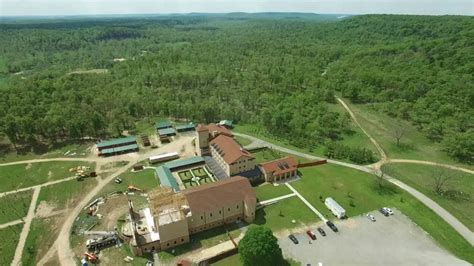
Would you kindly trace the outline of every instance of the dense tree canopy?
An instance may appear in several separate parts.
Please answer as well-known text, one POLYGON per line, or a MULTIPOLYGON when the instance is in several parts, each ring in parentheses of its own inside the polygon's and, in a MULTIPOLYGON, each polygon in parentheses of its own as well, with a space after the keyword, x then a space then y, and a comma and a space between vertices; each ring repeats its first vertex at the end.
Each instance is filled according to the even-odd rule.
MULTIPOLYGON (((101 19, 75 19, 60 21, 25 21, 21 23, 5 23, 0 25, 0 107, 1 131, 14 143, 33 141, 54 141, 71 138, 112 136, 133 127, 135 121, 148 117, 165 116, 207 122, 225 118, 261 126, 274 135, 290 139, 297 147, 326 145, 341 139, 348 130, 346 117, 328 108, 328 103, 334 102, 334 93, 338 93, 356 103, 378 103, 389 115, 411 121, 432 140, 445 143, 446 151, 454 157, 471 163, 473 159, 473 132, 474 78, 474 19, 469 17, 381 16, 361 16, 338 20, 335 16, 293 15, 234 15, 225 16, 216 15, 172 16, 101 19), (103 74, 82 74, 74 70, 107 69, 103 74)), ((330 150, 334 153, 341 146, 331 144, 330 150)))
POLYGON ((250 265, 272 266, 277 265, 282 265, 283 259, 282 252, 278 244, 278 240, 277 239, 269 228, 262 226, 251 225, 248 229, 245 234, 243 238, 239 243, 239 252, 241 260, 245 266, 250 265))

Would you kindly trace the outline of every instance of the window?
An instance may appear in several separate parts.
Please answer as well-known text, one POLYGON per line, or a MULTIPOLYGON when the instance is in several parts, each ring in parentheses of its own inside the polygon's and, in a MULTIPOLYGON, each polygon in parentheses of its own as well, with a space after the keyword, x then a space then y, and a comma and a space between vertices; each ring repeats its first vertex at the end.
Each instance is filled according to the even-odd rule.
POLYGON ((239 208, 238 204, 236 208, 238 209, 239 208))
POLYGON ((219 210, 219 214, 221 214, 221 210, 219 210))
POLYGON ((174 244, 177 244, 177 241, 174 241, 174 244))
POLYGON ((210 213, 210 217, 212 217, 212 213, 210 213))
POLYGON ((201 216, 201 220, 203 220, 203 216, 201 216))
POLYGON ((182 237, 181 242, 184 242, 184 238, 183 239, 182 237))
POLYGON ((230 212, 230 208, 228 208, 229 213, 230 212))
POLYGON ((169 243, 167 243, 168 248, 169 247, 169 243))

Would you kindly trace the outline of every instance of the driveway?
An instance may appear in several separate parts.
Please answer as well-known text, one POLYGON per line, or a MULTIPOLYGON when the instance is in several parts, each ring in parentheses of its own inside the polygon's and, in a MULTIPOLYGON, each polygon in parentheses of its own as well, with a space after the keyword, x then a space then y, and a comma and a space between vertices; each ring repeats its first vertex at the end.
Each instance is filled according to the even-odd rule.
POLYGON ((305 265, 309 264, 316 265, 320 262, 324 265, 453 265, 471 265, 457 258, 437 245, 429 236, 408 218, 395 209, 395 214, 389 217, 384 217, 377 211, 370 212, 376 217, 376 222, 369 221, 364 215, 343 221, 334 222, 340 231, 336 234, 326 226, 321 227, 326 231, 327 236, 323 237, 314 229, 318 239, 309 244, 309 238, 305 232, 293 232, 299 241, 298 245, 293 244, 286 235, 279 237, 279 243, 285 256, 293 258, 305 265))

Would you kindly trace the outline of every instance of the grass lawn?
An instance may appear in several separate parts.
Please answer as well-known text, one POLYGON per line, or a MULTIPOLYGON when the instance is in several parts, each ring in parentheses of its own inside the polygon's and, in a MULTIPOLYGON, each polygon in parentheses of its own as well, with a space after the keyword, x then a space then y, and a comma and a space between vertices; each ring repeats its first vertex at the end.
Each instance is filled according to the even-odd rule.
POLYGON ((202 177, 208 177, 207 173, 206 173, 202 167, 198 168, 192 169, 192 171, 195 176, 202 177))
POLYGON ((16 225, 10 226, 6 228, 0 229, 0 239, 3 239, 0 242, 0 265, 10 265, 14 257, 15 250, 18 243, 19 237, 23 227, 23 224, 18 224, 16 225))
MULTIPOLYGON (((320 145, 314 149, 308 148, 298 148, 291 144, 290 140, 273 136, 263 128, 259 126, 247 124, 239 124, 234 127, 233 131, 254 136, 261 139, 278 145, 284 147, 309 154, 316 156, 325 157, 324 151, 325 147, 320 145)), ((338 142, 353 148, 366 148, 372 150, 376 159, 380 157, 375 147, 360 129, 350 120, 348 120, 350 131, 350 133, 346 133, 342 135, 343 139, 338 142)), ((347 115, 345 109, 340 104, 328 104, 328 110, 339 113, 341 115, 347 115)), ((344 161, 350 161, 346 160, 341 160, 344 161)))
POLYGON ((263 183, 263 184, 257 187, 254 187, 257 196, 257 200, 260 201, 268 200, 274 198, 292 193, 292 192, 289 188, 284 185, 274 186, 271 184, 267 183, 263 183))
POLYGON ((60 143, 52 145, 42 145, 38 144, 34 147, 22 148, 17 152, 12 146, 6 138, 0 138, 0 163, 12 162, 16 161, 36 159, 52 158, 63 157, 78 158, 85 157, 91 152, 88 150, 94 143, 90 142, 86 142, 80 143, 74 142, 60 143), (64 154, 69 151, 67 155, 64 154))
POLYGON ((246 146, 252 143, 253 142, 249 139, 244 137, 236 136, 235 135, 235 140, 242 146, 246 146))
POLYGON ((33 191, 31 190, 26 191, 8 195, 4 197, 0 198, 0 224, 2 224, 16 220, 20 219, 26 216, 27 214, 32 197, 33 191))
POLYGON ((448 224, 436 214, 410 195, 402 190, 384 181, 382 188, 377 183, 376 178, 372 175, 352 169, 340 166, 329 164, 301 169, 302 179, 298 181, 292 182, 293 187, 299 192, 324 215, 334 220, 334 217, 319 198, 333 197, 340 205, 346 209, 346 214, 350 217, 368 212, 373 211, 383 206, 395 207, 409 217, 414 222, 432 236, 440 245, 459 257, 472 263, 474 262, 474 253, 472 253, 472 246, 463 238, 448 224))
POLYGON ((0 182, 1 180, 0 192, 15 190, 15 189, 33 186, 51 181, 74 176, 74 173, 69 172, 69 168, 80 166, 89 166, 93 169, 96 164, 84 162, 64 161, 66 162, 44 162, 29 164, 21 164, 4 166, 0 166, 0 182))
POLYGON ((142 189, 146 192, 152 190, 160 185, 159 179, 155 177, 155 173, 154 169, 146 169, 135 172, 130 172, 131 168, 129 170, 120 176, 122 183, 118 184, 113 181, 106 185, 103 190, 99 194, 101 195, 117 191, 127 191, 128 185, 132 185, 138 188, 142 189))
POLYGON ((420 191, 431 198, 456 217, 471 230, 474 230, 474 188, 473 175, 459 171, 427 165, 407 164, 400 164, 395 163, 382 166, 383 171, 393 177, 397 178, 420 191), (450 177, 443 188, 446 192, 442 195, 435 192, 435 181, 433 177, 441 174, 450 177))
POLYGON ((190 242, 173 248, 173 249, 162 251, 159 254, 161 260, 166 261, 185 253, 199 248, 205 248, 210 247, 229 240, 226 229, 227 229, 231 236, 234 238, 238 237, 241 233, 241 227, 236 224, 231 224, 224 227, 222 226, 211 229, 192 235, 190 242), (174 253, 171 251, 174 249, 174 253))
POLYGON ((178 172, 178 175, 183 182, 184 182, 188 181, 192 179, 192 175, 190 171, 191 170, 188 170, 184 171, 178 172))
POLYGON ((74 206, 81 199, 81 195, 84 195, 95 186, 97 185, 96 179, 92 178, 86 178, 81 181, 73 180, 63 182, 55 184, 50 186, 42 187, 38 198, 37 207, 41 202, 45 202, 49 205, 54 206, 56 210, 65 209, 63 208, 74 206))
MULTIPOLYGON (((241 261, 240 260, 240 256, 237 252, 237 254, 230 256, 215 263, 214 263, 210 265, 219 266, 239 266, 243 265, 241 261)), ((286 264, 282 264, 285 265, 296 266, 301 264, 292 260, 286 260, 286 264)))
POLYGON ((396 140, 392 133, 397 124, 397 120, 387 115, 381 111, 377 105, 353 104, 349 104, 350 107, 356 116, 359 122, 376 140, 382 147, 389 157, 396 158, 427 160, 451 164, 464 165, 457 162, 442 151, 442 146, 438 143, 432 142, 425 137, 418 129, 409 122, 405 121, 401 122, 404 132, 399 146, 396 145, 396 140))
POLYGON ((55 240, 59 232, 61 216, 53 216, 55 217, 43 218, 37 218, 33 219, 27 239, 24 247, 22 259, 22 265, 35 265, 37 261, 41 259, 42 256, 44 256, 55 240))
POLYGON ((270 228, 274 232, 283 229, 289 229, 297 227, 303 225, 313 223, 320 221, 318 217, 297 197, 292 197, 283 200, 275 204, 267 206, 263 208, 256 211, 256 217, 254 222, 255 224, 264 225, 270 228), (292 219, 296 221, 296 223, 292 223, 292 219))
POLYGON ((301 163, 310 161, 310 160, 294 155, 268 148, 266 148, 260 150, 251 152, 252 156, 254 156, 256 161, 256 163, 261 163, 274 160, 288 156, 295 158, 298 162, 302 162, 301 163))

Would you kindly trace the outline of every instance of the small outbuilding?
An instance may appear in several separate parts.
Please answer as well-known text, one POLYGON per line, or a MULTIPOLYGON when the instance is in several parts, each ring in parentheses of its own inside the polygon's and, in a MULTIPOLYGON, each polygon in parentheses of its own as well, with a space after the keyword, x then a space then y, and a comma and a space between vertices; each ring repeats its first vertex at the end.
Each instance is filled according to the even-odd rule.
POLYGON ((233 120, 221 120, 219 123, 220 126, 223 126, 229 129, 232 129, 233 127, 233 120))
POLYGON ((158 133, 161 139, 162 136, 163 137, 168 137, 175 136, 176 134, 176 130, 173 128, 163 128, 165 129, 160 129, 159 128, 158 133))
POLYGON ((177 132, 179 132, 194 131, 195 129, 195 124, 193 123, 188 123, 190 124, 178 125, 175 127, 177 132))

